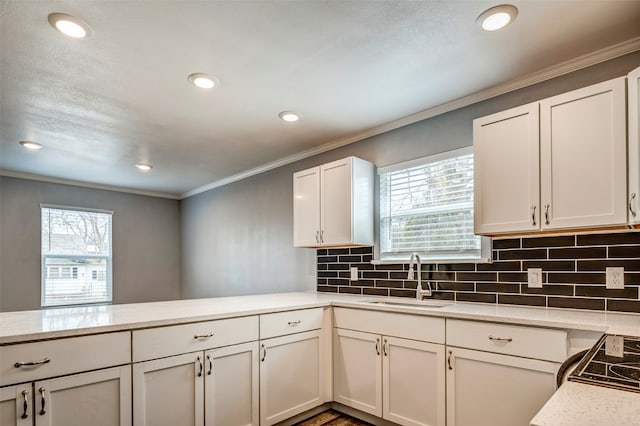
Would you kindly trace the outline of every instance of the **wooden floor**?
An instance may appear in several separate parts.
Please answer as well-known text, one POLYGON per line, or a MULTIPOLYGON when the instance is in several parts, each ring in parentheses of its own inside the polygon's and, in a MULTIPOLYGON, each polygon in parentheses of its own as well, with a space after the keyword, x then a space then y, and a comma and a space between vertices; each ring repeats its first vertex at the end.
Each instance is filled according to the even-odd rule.
POLYGON ((319 414, 312 418, 297 424, 296 426, 371 426, 370 424, 351 417, 333 410, 330 410, 319 414))

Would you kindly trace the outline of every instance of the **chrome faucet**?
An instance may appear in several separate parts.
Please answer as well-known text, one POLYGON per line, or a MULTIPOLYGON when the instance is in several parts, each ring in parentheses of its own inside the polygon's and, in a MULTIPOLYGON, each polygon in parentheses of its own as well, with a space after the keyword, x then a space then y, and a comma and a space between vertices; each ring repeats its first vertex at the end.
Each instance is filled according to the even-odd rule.
POLYGON ((414 280, 414 262, 417 266, 417 278, 416 299, 419 301, 423 300, 426 297, 432 296, 432 291, 431 286, 429 281, 427 281, 427 289, 422 289, 421 272, 421 263, 420 256, 415 252, 411 255, 409 263, 408 280, 414 280))

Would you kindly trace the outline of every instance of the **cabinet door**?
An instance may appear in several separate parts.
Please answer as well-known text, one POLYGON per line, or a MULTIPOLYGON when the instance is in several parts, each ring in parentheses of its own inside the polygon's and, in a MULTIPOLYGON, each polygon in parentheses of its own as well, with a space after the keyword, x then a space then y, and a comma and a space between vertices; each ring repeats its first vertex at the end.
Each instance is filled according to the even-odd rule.
POLYGON ((173 426, 177 425, 186 426, 202 426, 204 422, 203 378, 204 374, 203 353, 197 352, 138 363, 133 365, 133 413, 135 426, 173 426))
POLYGON ((301 247, 316 246, 320 244, 320 167, 315 167, 310 169, 295 173, 293 176, 293 219, 294 227, 293 232, 294 246, 301 247))
POLYGON ((334 328, 334 355, 333 359, 334 377, 334 400, 345 405, 382 418, 382 392, 381 339, 380 335, 343 329, 334 328))
POLYGON ((0 425, 5 426, 31 426, 33 422, 32 389, 32 383, 20 385, 0 388, 0 425))
POLYGON ((541 101, 541 191, 542 229, 554 229, 623 224, 627 223, 626 130, 626 95, 625 78, 622 77, 557 96, 541 101))
POLYGON ((258 426, 259 422, 259 381, 258 342, 251 342, 217 349, 205 352, 205 425, 210 426, 222 425, 229 426, 245 426, 249 425, 258 426))
POLYGON ((260 409, 261 425, 271 425, 322 404, 323 388, 322 336, 321 329, 261 341, 260 354, 261 363, 260 368, 260 409))
POLYGON ((383 336, 383 418, 401 425, 412 426, 445 426, 445 394, 444 346, 435 344, 391 337, 383 336))
POLYGON ((463 349, 447 347, 447 426, 476 426, 480 425, 503 426, 527 426, 531 420, 555 391, 555 376, 560 364, 549 362, 463 349))
POLYGON ((637 68, 627 76, 628 88, 628 134, 629 158, 628 162, 629 172, 629 223, 634 224, 640 223, 640 213, 638 209, 640 208, 640 68, 637 68))
POLYGON ((352 163, 350 158, 345 159, 326 164, 321 166, 321 237, 323 245, 340 245, 352 243, 352 183, 351 179, 352 175, 352 163))
POLYGON ((473 126, 474 166, 474 229, 476 234, 489 234, 535 230, 540 229, 539 184, 539 105, 537 102, 474 120, 473 126))
POLYGON ((44 381, 35 382, 34 387, 36 405, 35 410, 36 426, 131 426, 131 366, 124 366, 86 373, 73 375, 44 381))

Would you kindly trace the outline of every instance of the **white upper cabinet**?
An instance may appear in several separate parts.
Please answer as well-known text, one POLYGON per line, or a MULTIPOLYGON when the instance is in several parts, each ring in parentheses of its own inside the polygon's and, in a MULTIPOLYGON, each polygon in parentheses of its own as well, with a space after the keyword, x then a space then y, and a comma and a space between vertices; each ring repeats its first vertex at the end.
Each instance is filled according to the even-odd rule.
POLYGON ((489 234, 503 232, 531 231, 540 229, 539 214, 539 179, 540 173, 539 150, 539 104, 536 102, 474 120, 474 229, 477 234, 489 234))
POLYGON ((627 221, 626 78, 621 77, 523 106, 474 120, 475 213, 475 233, 480 234, 493 234, 625 225, 627 221))
POLYGON ((345 246, 373 245, 374 175, 373 164, 355 157, 349 157, 340 160, 295 173, 293 177, 294 231, 294 247, 345 246))
POLYGON ((639 210, 640 206, 640 105, 640 68, 637 68, 627 76, 628 86, 628 138, 629 154, 629 186, 628 215, 630 224, 640 224, 640 214, 639 210))
POLYGON ((542 229, 554 229, 619 225, 627 223, 626 156, 626 123, 625 100, 626 96, 625 77, 619 78, 560 95, 541 101, 541 204, 543 211, 542 229))

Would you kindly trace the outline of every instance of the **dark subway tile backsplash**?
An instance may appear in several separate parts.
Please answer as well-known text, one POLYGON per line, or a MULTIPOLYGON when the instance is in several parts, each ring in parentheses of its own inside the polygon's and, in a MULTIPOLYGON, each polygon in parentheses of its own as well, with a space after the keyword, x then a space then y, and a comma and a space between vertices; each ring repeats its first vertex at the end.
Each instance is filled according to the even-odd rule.
MULTIPOLYGON (((503 304, 640 313, 640 232, 614 233, 512 238, 497 239, 493 241, 492 263, 457 263, 436 265, 426 262, 422 266, 422 279, 430 281, 434 290, 434 299, 503 304), (613 266, 625 267, 625 289, 606 289, 605 268, 613 266), (543 272, 543 288, 529 288, 527 284, 527 268, 541 268, 543 272)), ((417 280, 407 280, 408 264, 370 264, 373 254, 373 247, 317 249, 317 291, 326 292, 414 298, 417 280), (359 281, 350 281, 350 267, 357 267, 359 281)))

